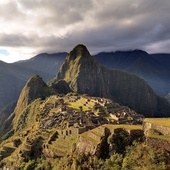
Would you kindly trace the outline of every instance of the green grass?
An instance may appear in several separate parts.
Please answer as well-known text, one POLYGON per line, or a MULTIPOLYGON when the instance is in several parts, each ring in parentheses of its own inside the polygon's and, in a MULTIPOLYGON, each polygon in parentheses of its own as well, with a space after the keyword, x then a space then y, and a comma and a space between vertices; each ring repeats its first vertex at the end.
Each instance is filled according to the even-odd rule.
POLYGON ((80 111, 80 107, 82 107, 82 111, 88 111, 92 109, 95 103, 93 101, 89 101, 89 102, 87 101, 89 100, 85 98, 83 98, 81 97, 80 99, 75 102, 69 102, 68 101, 67 106, 76 110, 80 111), (88 102, 88 103, 86 105, 86 101, 87 103, 88 102))
POLYGON ((104 134, 100 133, 94 129, 90 131, 90 132, 99 137, 102 137, 103 135, 104 134))
POLYGON ((161 135, 149 133, 147 136, 150 137, 164 140, 170 141, 170 136, 161 135))
MULTIPOLYGON (((128 125, 124 124, 118 125, 105 124, 105 125, 100 126, 104 128, 105 127, 109 129, 111 130, 109 131, 113 131, 115 129, 119 128, 123 128, 127 130, 135 130, 139 129, 142 130, 142 126, 140 125, 128 125)), ((83 133, 80 135, 83 137, 88 141, 93 143, 97 144, 99 141, 90 136, 91 134, 92 133, 98 137, 100 137, 105 134, 103 134, 101 130, 101 134, 97 129, 99 129, 99 127, 96 128, 91 130, 83 133)))
POLYGON ((100 141, 96 140, 88 135, 89 134, 83 134, 83 137, 89 142, 91 142, 95 144, 98 144, 99 142, 100 141))
POLYGON ((70 135, 64 138, 62 136, 58 138, 49 145, 49 147, 53 150, 60 151, 62 153, 66 153, 71 150, 73 146, 77 141, 77 135, 70 135))
POLYGON ((106 124, 101 126, 106 127, 110 129, 111 130, 113 130, 117 128, 122 128, 126 129, 131 130, 139 129, 142 130, 142 125, 129 125, 125 124, 117 125, 106 124))
POLYGON ((157 125, 163 126, 170 127, 170 118, 148 118, 144 119, 144 122, 151 123, 157 125))

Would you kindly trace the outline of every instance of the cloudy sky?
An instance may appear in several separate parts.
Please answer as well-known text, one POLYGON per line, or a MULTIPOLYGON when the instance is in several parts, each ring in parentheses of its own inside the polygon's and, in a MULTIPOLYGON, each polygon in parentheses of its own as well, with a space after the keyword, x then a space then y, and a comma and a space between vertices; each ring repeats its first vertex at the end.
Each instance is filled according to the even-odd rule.
POLYGON ((101 51, 110 51, 136 49, 143 49, 150 53, 157 53, 159 52, 170 53, 170 0, 0 0, 0 60, 8 62, 13 62, 17 60, 21 60, 32 57, 39 53, 46 52, 51 53, 64 51, 68 52, 77 44, 82 43, 86 45, 91 53, 94 54, 101 51))

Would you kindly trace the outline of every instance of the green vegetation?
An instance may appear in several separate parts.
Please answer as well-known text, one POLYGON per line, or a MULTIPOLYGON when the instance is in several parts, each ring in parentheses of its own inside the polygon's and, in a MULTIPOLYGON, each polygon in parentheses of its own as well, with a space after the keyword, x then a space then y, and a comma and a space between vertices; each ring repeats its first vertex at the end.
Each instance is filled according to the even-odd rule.
POLYGON ((170 141, 170 136, 160 135, 152 134, 148 134, 148 137, 151 137, 160 139, 170 141))
POLYGON ((57 153, 62 156, 66 154, 67 153, 71 153, 71 151, 75 145, 75 142, 76 144, 78 137, 77 139, 77 135, 72 135, 68 136, 61 136, 54 141, 49 145, 49 149, 52 149, 53 152, 57 154, 57 153))
POLYGON ((157 138, 160 139, 170 141, 170 136, 167 136, 162 134, 156 130, 154 129, 150 129, 147 135, 149 137, 157 138))
POLYGON ((104 134, 103 132, 98 130, 98 128, 94 128, 96 129, 93 129, 83 133, 84 134, 81 134, 82 137, 89 142, 96 144, 100 143, 101 137, 105 135, 104 134))
POLYGON ((143 121, 146 122, 151 123, 157 125, 170 127, 170 118, 147 118, 143 121))
POLYGON ((68 107, 81 111, 87 111, 92 110, 93 107, 95 103, 92 101, 90 100, 89 102, 87 98, 81 97, 81 98, 74 102, 69 102, 67 103, 68 107))
POLYGON ((120 154, 116 153, 109 157, 105 159, 99 159, 95 156, 84 155, 76 153, 76 152, 72 155, 67 155, 60 159, 55 160, 53 165, 51 166, 53 170, 59 170, 57 169, 67 170, 71 169, 82 170, 130 170, 128 169, 135 170, 149 170, 153 169, 158 170, 166 170, 166 164, 167 160, 166 156, 168 156, 162 151, 153 149, 142 144, 136 143, 136 144, 128 148, 127 149, 125 154, 120 154))
POLYGON ((110 129, 111 131, 117 128, 123 128, 127 130, 133 130, 138 129, 142 130, 142 125, 130 125, 124 124, 118 125, 106 124, 101 126, 106 127, 110 129))
POLYGON ((165 170, 166 168, 166 164, 168 160, 169 159, 165 157, 168 156, 162 151, 158 149, 151 148, 142 144, 137 144, 137 145, 129 147, 126 152, 125 158, 123 160, 123 165, 122 169, 125 170, 133 169, 136 170, 149 170, 153 169, 160 170, 165 170))
POLYGON ((36 118, 37 113, 39 113, 39 107, 42 102, 41 99, 38 99, 36 100, 29 105, 23 110, 22 114, 16 116, 14 120, 14 126, 13 128, 17 131, 22 129, 23 130, 25 128, 29 128, 33 127, 34 124, 35 126, 36 118))

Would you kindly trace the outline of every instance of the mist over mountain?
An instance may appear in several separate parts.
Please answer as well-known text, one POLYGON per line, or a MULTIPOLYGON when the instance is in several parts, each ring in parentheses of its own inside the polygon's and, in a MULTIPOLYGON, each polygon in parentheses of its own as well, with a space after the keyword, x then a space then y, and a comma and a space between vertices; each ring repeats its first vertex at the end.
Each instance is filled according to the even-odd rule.
POLYGON ((169 80, 170 74, 170 70, 168 66, 168 63, 170 63, 170 55, 158 54, 150 55, 146 52, 141 50, 136 50, 132 51, 126 51, 106 52, 100 53, 94 56, 99 61, 99 63, 106 66, 111 69, 115 69, 125 71, 136 75, 146 80, 147 82, 153 89, 158 95, 165 96, 170 90, 170 78, 169 80))

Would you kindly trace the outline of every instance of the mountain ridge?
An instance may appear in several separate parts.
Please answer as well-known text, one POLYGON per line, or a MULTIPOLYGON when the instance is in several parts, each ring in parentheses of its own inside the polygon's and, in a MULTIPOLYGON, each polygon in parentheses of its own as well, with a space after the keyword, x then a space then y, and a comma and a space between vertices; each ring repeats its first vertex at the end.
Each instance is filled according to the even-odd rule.
MULTIPOLYGON (((4 62, 0 62, 0 79, 1 83, 0 88, 0 109, 1 109, 10 103, 17 100, 21 91, 29 77, 35 74, 39 74, 46 81, 50 80, 51 78, 55 76, 60 67, 63 63, 68 53, 57 53, 60 55, 54 54, 42 53, 29 60, 25 61, 18 62, 10 64, 4 62)), ((145 66, 144 64, 144 68, 150 68, 154 71, 148 71, 144 70, 145 74, 140 70, 136 70, 137 66, 135 64, 131 65, 135 58, 140 58, 136 54, 129 58, 130 54, 134 52, 141 53, 141 55, 150 55, 144 51, 140 50, 133 50, 131 51, 118 51, 109 53, 105 51, 104 56, 99 56, 104 53, 99 53, 99 55, 94 56, 100 64, 106 65, 107 67, 112 68, 112 67, 119 70, 130 72, 139 76, 147 81, 157 93, 162 95, 161 96, 167 95, 170 91, 169 87, 170 82, 168 82, 169 78, 168 74, 164 74, 167 67, 162 71, 162 66, 160 69, 160 62, 165 64, 164 60, 168 66, 168 54, 164 54, 163 61, 161 60, 162 54, 150 54, 151 57, 154 58, 154 62, 158 61, 157 65, 154 64, 154 68, 147 66, 147 60, 145 66), (123 59, 121 59, 121 55, 123 52, 123 59), (116 57, 111 56, 116 53, 116 57), (127 68, 127 65, 130 65, 130 68, 127 68), (105 60, 101 61, 103 57, 105 60), (132 60, 129 59, 132 58, 132 60), (148 75, 149 72, 149 77, 148 75)), ((67 91, 67 92, 71 91, 66 82, 61 81, 57 88, 60 89, 63 87, 62 92, 67 91)), ((0 121, 2 121, 10 114, 8 113, 2 115, 0 121)), ((136 64, 141 67, 139 60, 136 64)), ((149 65, 152 64, 152 62, 149 62, 149 65)))
MULTIPOLYGON (((93 96, 106 97, 111 99, 115 101, 131 107, 138 112, 148 116, 159 115, 159 116, 164 113, 155 113, 160 109, 157 108, 158 104, 157 96, 144 80, 134 75, 129 74, 121 71, 115 70, 110 70, 105 67, 100 65, 90 54, 85 46, 81 45, 77 45, 70 53, 67 57, 64 63, 60 69, 57 75, 53 80, 52 87, 58 82, 56 81, 62 80, 66 81, 72 90, 78 93, 83 94, 87 94, 93 96), (86 58, 83 53, 85 50, 86 58)), ((168 112, 163 114, 166 115, 168 112)), ((167 105, 168 108, 168 104, 167 105)))
POLYGON ((59 53, 51 54, 43 53, 45 54, 40 54, 29 60, 13 63, 7 63, 0 61, 0 111, 1 109, 0 113, 0 122, 2 122, 7 118, 10 113, 11 115, 11 109, 14 109, 14 106, 11 105, 11 108, 9 108, 9 104, 13 102, 18 100, 20 94, 22 89, 27 81, 30 77, 36 74, 39 74, 43 79, 46 82, 53 78, 61 65, 63 63, 67 53, 59 53), (8 104, 8 109, 5 108, 8 104), (5 113, 3 110, 5 109, 5 113))
MULTIPOLYGON (((134 74, 144 79, 148 82, 148 83, 158 95, 165 96, 170 90, 170 81, 168 77, 170 76, 170 72, 168 67, 167 66, 167 62, 161 62, 161 55, 153 55, 149 54, 144 51, 140 50, 134 50, 132 51, 118 51, 109 53, 105 52, 106 53, 100 53, 94 56, 100 64, 104 65, 111 69, 115 69, 128 72, 129 73, 134 74)), ((164 61, 167 61, 168 57, 163 57, 167 59, 164 61)))
MULTIPOLYGON (((8 118, 0 129, 1 140, 5 140, 0 145, 0 167, 5 168, 30 169, 34 168, 49 169, 55 168, 59 165, 64 166, 59 162, 65 154, 69 160, 65 164, 69 163, 72 170, 74 163, 81 159, 75 159, 74 154, 82 156, 81 152, 97 156, 99 158, 107 158, 112 155, 118 157, 117 153, 125 154, 132 151, 126 150, 126 146, 135 147, 131 144, 136 140, 142 142, 145 138, 144 134, 142 130, 142 126, 134 125, 142 122, 144 117, 133 110, 132 107, 140 112, 149 117, 156 116, 165 116, 170 110, 170 106, 167 101, 156 95, 146 81, 134 75, 118 70, 111 70, 101 65, 91 56, 86 47, 82 45, 78 45, 69 53, 55 78, 51 80, 48 86, 39 75, 35 75, 30 78, 25 85, 21 93, 15 109, 13 113, 8 118), (125 124, 119 125, 103 125, 110 122, 115 124, 124 123, 129 123, 130 125, 125 124), (118 101, 123 104, 131 107, 124 106, 114 102, 111 100, 118 101), (61 93, 66 92, 72 91, 65 95, 61 93), (74 158, 73 162, 70 158, 74 158)), ((157 158, 154 165, 158 167, 157 158)), ((142 149, 144 150, 148 153, 147 149, 142 149)))

